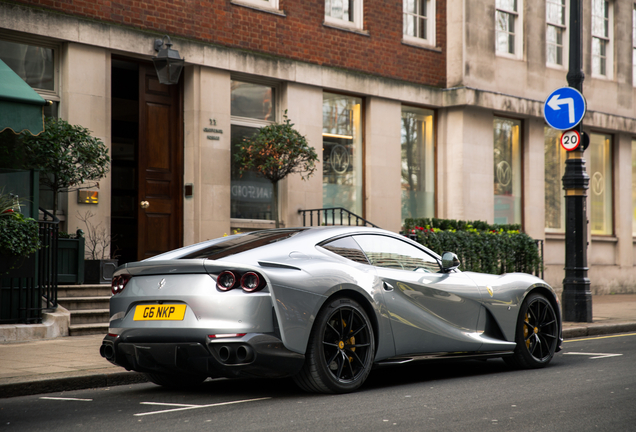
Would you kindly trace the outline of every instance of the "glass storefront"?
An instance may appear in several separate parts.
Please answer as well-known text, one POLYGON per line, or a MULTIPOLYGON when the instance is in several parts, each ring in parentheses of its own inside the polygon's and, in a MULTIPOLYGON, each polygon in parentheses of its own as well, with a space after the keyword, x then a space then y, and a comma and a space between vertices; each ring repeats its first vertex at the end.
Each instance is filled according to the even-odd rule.
POLYGON ((521 200, 521 179, 522 173, 521 166, 520 121, 495 117, 494 122, 494 193, 495 197, 494 204, 494 224, 518 224, 522 223, 521 200))
POLYGON ((562 184, 562 179, 565 169, 566 150, 560 145, 560 138, 563 132, 549 127, 544 127, 545 184, 545 232, 565 233, 565 194, 562 184))
POLYGON ((591 133, 589 150, 590 154, 590 161, 589 176, 590 174, 589 192, 591 199, 590 221, 591 225, 591 233, 599 235, 613 235, 613 222, 612 163, 612 143, 611 136, 605 134, 591 133))
POLYGON ((362 99, 354 97, 328 93, 323 93, 323 208, 341 207, 363 217, 362 146, 362 115, 361 111, 362 99))
POLYGON ((402 221, 407 218, 432 218, 435 214, 435 175, 433 121, 433 111, 424 109, 403 106, 401 122, 401 211, 402 221))
POLYGON ((231 174, 231 218, 256 219, 273 220, 272 210, 274 205, 271 182, 253 172, 245 172, 241 175, 234 159, 235 149, 242 144, 244 140, 254 135, 260 127, 270 124, 275 120, 274 87, 237 81, 232 81, 231 86, 231 155, 232 159, 231 174))

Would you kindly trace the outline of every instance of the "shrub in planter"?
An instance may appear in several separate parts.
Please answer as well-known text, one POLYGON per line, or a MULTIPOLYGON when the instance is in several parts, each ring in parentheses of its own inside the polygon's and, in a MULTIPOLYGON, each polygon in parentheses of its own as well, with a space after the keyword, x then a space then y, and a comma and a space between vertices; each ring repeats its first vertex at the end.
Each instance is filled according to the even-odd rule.
POLYGON ((25 218, 19 211, 20 207, 20 203, 17 197, 6 194, 0 192, 0 260, 5 264, 2 273, 20 266, 24 258, 35 253, 40 247, 39 230, 37 221, 31 218, 25 218))
MULTIPOLYGON (((439 219, 434 223, 438 226, 446 226, 447 230, 436 227, 415 225, 413 220, 406 221, 404 226, 409 226, 409 232, 411 237, 428 248, 437 252, 450 251, 455 252, 462 263, 460 270, 499 274, 514 272, 536 273, 541 268, 541 258, 534 239, 516 229, 507 229, 482 222, 477 225, 482 229, 475 228, 471 222, 459 221, 451 221, 444 223, 439 219)), ((505 228, 514 228, 518 227, 509 225, 505 228)))

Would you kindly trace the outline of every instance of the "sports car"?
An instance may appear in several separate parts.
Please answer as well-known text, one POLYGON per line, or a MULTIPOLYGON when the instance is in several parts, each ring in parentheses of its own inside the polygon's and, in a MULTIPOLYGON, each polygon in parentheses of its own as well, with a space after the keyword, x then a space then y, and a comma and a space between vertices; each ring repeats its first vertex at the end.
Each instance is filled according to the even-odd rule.
POLYGON ((100 348, 101 355, 118 366, 145 373, 150 381, 168 387, 194 386, 211 377, 292 377, 301 388, 310 392, 343 393, 354 391, 364 383, 372 368, 428 359, 502 357, 506 363, 519 368, 546 367, 562 344, 560 305, 554 290, 538 277, 520 273, 493 275, 460 271, 456 254, 445 251, 441 256, 404 236, 375 228, 343 226, 273 229, 237 234, 192 245, 119 267, 113 276, 109 331, 100 348))

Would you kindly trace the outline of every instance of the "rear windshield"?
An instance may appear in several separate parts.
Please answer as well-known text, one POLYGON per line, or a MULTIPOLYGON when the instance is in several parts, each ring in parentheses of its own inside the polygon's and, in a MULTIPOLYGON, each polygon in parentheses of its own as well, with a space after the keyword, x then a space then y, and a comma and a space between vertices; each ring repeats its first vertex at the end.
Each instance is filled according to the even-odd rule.
POLYGON ((291 237, 305 229, 277 229, 251 232, 242 236, 230 238, 226 241, 218 243, 206 248, 181 257, 180 259, 195 259, 200 258, 215 259, 219 259, 247 251, 276 242, 284 240, 291 237))

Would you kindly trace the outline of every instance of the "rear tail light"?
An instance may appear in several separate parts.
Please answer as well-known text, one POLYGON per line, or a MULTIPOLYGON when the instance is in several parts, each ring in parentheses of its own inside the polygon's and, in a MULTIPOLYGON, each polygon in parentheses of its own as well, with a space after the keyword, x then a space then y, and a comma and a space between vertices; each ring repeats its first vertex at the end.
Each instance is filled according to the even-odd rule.
POLYGON ((217 288, 222 291, 227 291, 233 288, 236 284, 238 279, 234 273, 230 271, 223 271, 217 278, 217 288))
POLYGON ((113 295, 115 295, 123 291, 126 285, 131 278, 131 275, 127 274, 122 274, 117 276, 113 277, 111 284, 111 290, 113 295))
POLYGON ((266 286, 266 282, 262 276, 255 272, 249 271, 244 273, 242 272, 231 270, 224 270, 217 277, 217 288, 221 291, 228 291, 234 288, 240 287, 246 292, 253 292, 261 290, 266 286))
POLYGON ((256 273, 252 272, 247 272, 242 276, 241 281, 241 286, 244 291, 248 292, 252 292, 258 289, 260 282, 260 278, 256 273))

